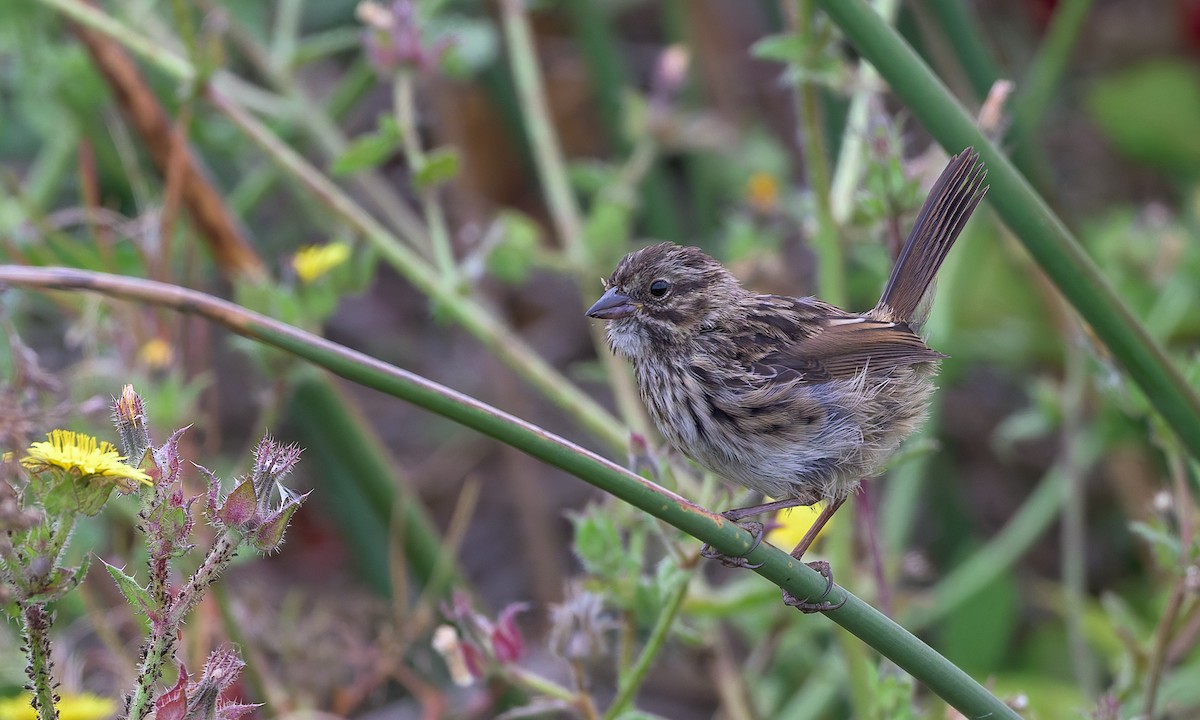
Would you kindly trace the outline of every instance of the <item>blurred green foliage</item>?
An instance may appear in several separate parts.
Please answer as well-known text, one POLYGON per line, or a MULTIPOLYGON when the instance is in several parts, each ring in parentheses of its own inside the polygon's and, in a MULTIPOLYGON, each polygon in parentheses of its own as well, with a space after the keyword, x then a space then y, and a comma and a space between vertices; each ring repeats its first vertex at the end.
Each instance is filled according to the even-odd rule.
MULTIPOLYGON (((629 249, 659 236, 702 245, 757 287, 795 294, 817 293, 812 246, 819 201, 806 182, 812 168, 797 150, 795 87, 819 85, 828 148, 839 147, 845 105, 864 94, 873 105, 849 215, 837 229, 853 308, 870 307, 890 268, 889 239, 906 231, 935 159, 920 157, 921 134, 904 112, 860 84, 862 68, 822 18, 802 34, 786 25, 784 8, 745 16, 749 37, 718 8, 579 2, 542 2, 535 11, 537 46, 558 133, 567 147, 570 193, 582 212, 585 267, 573 266, 546 213, 525 124, 532 110, 518 102, 499 23, 490 8, 470 2, 421 3, 416 14, 422 44, 442 50, 422 81, 418 111, 431 152, 421 165, 406 160, 386 81, 366 61, 353 3, 206 3, 187 10, 197 32, 223 49, 221 68, 240 80, 220 87, 397 231, 393 209, 432 189, 449 213, 465 296, 494 309, 513 339, 526 327, 570 377, 608 399, 610 375, 579 326, 539 327, 553 308, 583 306, 599 289, 572 281, 604 277, 629 249), (668 47, 683 48, 690 64, 673 80, 662 63, 668 47)), ((938 451, 904 454, 893 471, 920 475, 883 514, 903 506, 910 546, 880 548, 896 617, 921 617, 960 570, 1004 543, 1003 564, 974 570, 971 588, 920 631, 938 650, 1006 697, 1025 696, 1030 718, 1086 717, 1111 692, 1128 718, 1141 711, 1159 622, 1187 639, 1163 665, 1159 706, 1185 717, 1197 707, 1196 596, 1191 585, 1179 615, 1163 619, 1170 597, 1196 569, 1195 537, 1186 544, 1180 518, 1196 515, 1194 498, 1175 498, 1170 469, 1181 453, 1157 426, 1152 412, 985 208, 947 262, 929 329, 935 346, 948 352, 937 414, 923 441, 938 451), (1087 505, 1082 557, 1050 530, 1070 502, 1087 505), (1082 601, 1070 594, 1060 566, 1081 563, 1087 583, 1082 601), (1038 495, 1032 489, 1058 471, 1084 476, 1038 495), (1093 676, 1070 648, 1072 632, 1082 633, 1093 676), (1084 387, 1078 408, 1068 400, 1075 380, 1084 387), (1081 381, 1069 367, 1075 353, 1083 356, 1081 381)), ((232 447, 247 427, 287 414, 300 432, 339 439, 316 450, 328 476, 353 487, 332 504, 331 523, 375 592, 395 590, 394 559, 426 542, 400 571, 429 582, 443 540, 433 527, 394 543, 390 486, 406 473, 379 467, 380 435, 400 436, 406 472, 474 451, 461 436, 434 422, 390 430, 363 413, 275 352, 241 341, 232 360, 226 342, 147 308, 103 305, 83 296, 40 298, 4 293, 0 315, 45 357, 64 389, 52 399, 78 407, 135 381, 165 429, 191 423, 232 447), (218 390, 247 401, 233 421, 214 407, 218 390), (164 363, 152 362, 142 350, 158 339, 176 352, 164 363), (230 389, 229 366, 257 373, 230 389), (336 416, 340 433, 320 432, 336 416)), ((77 267, 198 286, 227 287, 184 213, 162 222, 172 196, 85 50, 46 4, 23 0, 0 5, 0 247, 6 262, 77 267)), ((617 648, 598 678, 624 677, 661 618, 671 621, 666 651, 705 661, 704 682, 728 681, 747 696, 754 717, 941 717, 942 709, 884 660, 857 661, 828 627, 781 608, 776 590, 753 578, 695 570, 689 539, 609 500, 570 515, 572 578, 600 597, 614 624, 617 648), (732 681, 713 656, 745 669, 732 681), (670 601, 683 582, 688 590, 677 612, 670 601)), ((1183 54, 1119 63, 1085 78, 1068 73, 1049 113, 1030 128, 1072 151, 1044 157, 1060 185, 1063 214, 1129 307, 1195 379, 1200 300, 1200 70, 1183 54)), ((429 302, 372 295, 383 252, 190 88, 178 86, 143 59, 140 67, 169 116, 181 119, 194 155, 220 188, 273 275, 268 281, 232 282, 237 303, 300 327, 345 332, 432 375, 445 366, 467 390, 538 413, 553 405, 525 388, 505 396, 511 378, 447 340, 447 312, 429 323, 429 302), (355 256, 314 283, 302 283, 289 268, 298 248, 333 241, 350 242, 355 256)), ((188 46, 178 8, 114 3, 105 12, 200 66, 211 59, 203 44, 188 46)), ((719 510, 735 501, 672 456, 644 462, 678 478, 679 491, 719 510)), ((447 696, 453 692, 428 648, 426 618, 419 638, 405 636, 397 656, 447 696)), ((528 528, 497 510, 480 510, 479 525, 520 564, 528 528)), ((878 601, 884 596, 863 550, 836 559, 840 582, 878 601)), ((1038 53, 1031 20, 982 27, 998 45, 1038 53)), ((95 548, 117 552, 130 516, 81 529, 95 548)), ((946 77, 977 60, 933 51, 946 77)), ((439 498, 462 477, 435 476, 422 487, 439 498)), ((0 353, 7 393, 21 374, 10 356, 0 353)), ((473 588, 498 606, 506 589, 473 588)), ((921 47, 959 44, 934 32, 921 47)), ((709 695, 730 706, 732 691, 722 685, 709 695)), ((554 526, 563 509, 543 508, 554 526)))

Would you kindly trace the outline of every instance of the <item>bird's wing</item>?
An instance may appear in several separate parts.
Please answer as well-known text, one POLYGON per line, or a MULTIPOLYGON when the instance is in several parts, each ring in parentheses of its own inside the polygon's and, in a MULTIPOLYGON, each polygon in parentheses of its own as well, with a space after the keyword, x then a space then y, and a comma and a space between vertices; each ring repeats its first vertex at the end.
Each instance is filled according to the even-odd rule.
POLYGON ((853 316, 831 319, 813 334, 796 338, 749 361, 749 370, 764 381, 789 381, 820 382, 854 377, 866 371, 874 373, 909 365, 937 360, 946 356, 927 347, 924 341, 903 323, 883 322, 853 316))

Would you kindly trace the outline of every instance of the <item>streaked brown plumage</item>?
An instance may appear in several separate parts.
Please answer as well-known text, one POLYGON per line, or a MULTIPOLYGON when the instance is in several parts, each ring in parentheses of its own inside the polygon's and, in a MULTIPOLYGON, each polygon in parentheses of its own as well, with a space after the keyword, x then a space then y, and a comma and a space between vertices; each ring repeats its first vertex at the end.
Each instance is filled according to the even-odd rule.
MULTIPOLYGON (((794 506, 827 500, 830 514, 857 488, 861 478, 877 474, 888 457, 924 418, 934 386, 932 380, 943 354, 929 348, 919 334, 934 276, 959 233, 985 193, 985 169, 970 148, 949 161, 921 210, 877 306, 865 314, 850 313, 817 299, 758 294, 744 289, 724 267, 698 249, 663 242, 626 255, 606 283, 606 291, 587 315, 608 320, 607 336, 615 352, 632 362, 642 398, 659 429, 673 447, 722 476, 794 506)), ((753 513, 732 511, 726 516, 737 519, 753 513)))

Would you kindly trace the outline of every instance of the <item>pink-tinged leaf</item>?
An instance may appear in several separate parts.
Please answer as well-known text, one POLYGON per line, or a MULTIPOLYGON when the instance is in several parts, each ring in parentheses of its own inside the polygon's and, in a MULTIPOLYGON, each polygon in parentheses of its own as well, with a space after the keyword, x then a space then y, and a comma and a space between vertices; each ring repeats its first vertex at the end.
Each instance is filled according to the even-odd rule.
POLYGON ((221 481, 208 469, 198 464, 192 463, 196 468, 208 478, 207 498, 206 507, 206 514, 211 520, 218 519, 220 497, 221 481))
POLYGON ((280 444, 268 435, 262 439, 254 451, 255 462, 253 474, 254 480, 270 479, 278 482, 291 471, 299 460, 302 450, 296 443, 280 444))
POLYGON ((249 704, 231 703, 217 705, 215 716, 217 720, 239 720, 263 705, 262 703, 249 704))
POLYGON ((264 553, 274 552, 281 546, 287 526, 293 514, 307 496, 306 494, 298 499, 285 502, 282 507, 267 517, 259 527, 255 529, 248 539, 255 548, 264 553))
POLYGON ((241 482, 226 498, 218 513, 217 517, 224 525, 238 529, 244 529, 255 518, 257 509, 255 492, 252 482, 248 479, 241 482))
POLYGON ((468 670, 473 677, 478 678, 484 677, 485 659, 480 649, 471 642, 464 639, 461 646, 463 658, 468 670))
POLYGON ((178 681, 173 687, 163 692, 155 701, 155 714, 156 720, 184 720, 187 707, 187 697, 186 692, 188 681, 188 675, 185 667, 180 664, 178 681))
POLYGON ((230 645, 226 644, 211 652, 207 661, 199 684, 204 685, 210 684, 220 692, 230 688, 246 665, 237 652, 230 645))
POLYGON ((190 424, 175 431, 164 445, 153 451, 155 464, 162 470, 161 478, 156 477, 156 483, 162 486, 168 486, 178 481, 183 461, 182 457, 179 451, 179 443, 183 434, 190 428, 190 424))
POLYGON ((492 631, 491 638, 492 648, 498 662, 505 664, 516 663, 523 655, 525 646, 521 632, 515 622, 515 616, 529 608, 528 603, 512 603, 503 610, 492 631))

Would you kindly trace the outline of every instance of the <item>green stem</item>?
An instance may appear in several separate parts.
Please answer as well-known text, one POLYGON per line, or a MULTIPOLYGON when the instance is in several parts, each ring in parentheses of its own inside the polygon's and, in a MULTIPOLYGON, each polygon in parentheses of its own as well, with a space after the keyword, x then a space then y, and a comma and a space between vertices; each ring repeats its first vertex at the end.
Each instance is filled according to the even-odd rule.
POLYGON ((1074 674, 1086 698, 1095 698, 1100 690, 1095 661, 1090 650, 1084 627, 1087 599, 1086 458, 1082 457, 1081 443, 1085 435, 1084 408, 1088 384, 1087 363, 1084 334, 1072 325, 1068 331, 1064 385, 1062 391, 1062 410, 1063 416, 1061 465, 1066 481, 1066 500, 1061 527, 1062 549, 1061 556, 1065 611, 1064 617, 1074 674))
POLYGON ((51 657, 49 633, 54 616, 43 601, 20 605, 22 616, 28 664, 26 670, 29 678, 33 704, 39 720, 58 720, 58 713, 55 706, 56 697, 54 690, 56 684, 53 678, 53 663, 51 657))
POLYGON ((505 674, 513 683, 524 687, 534 693, 558 700, 575 707, 581 712, 585 720, 594 720, 594 710, 590 697, 581 692, 575 692, 551 680, 535 673, 514 665, 505 669, 505 674))
MULTIPOLYGON (((571 187, 561 146, 553 126, 541 71, 538 64, 528 16, 522 0, 501 0, 500 4, 510 66, 543 192, 566 256, 581 288, 589 287, 588 283, 595 283, 591 259, 585 242, 580 210, 571 187)), ((593 342, 614 393, 621 416, 635 431, 644 434, 648 424, 628 369, 609 351, 601 324, 591 324, 590 331, 593 342)))
POLYGON ((971 5, 960 0, 925 0, 942 26, 942 36, 949 40, 961 65, 967 76, 976 101, 981 101, 988 95, 995 80, 1001 76, 1001 71, 988 51, 988 43, 977 20, 973 15, 971 5))
POLYGON ((576 268, 586 268, 589 263, 578 206, 571 189, 560 144, 552 125, 541 72, 535 56, 533 40, 523 0, 501 0, 500 7, 509 60, 540 180, 556 230, 566 253, 576 268))
POLYGON ((1176 625, 1188 593, 1188 569, 1194 565, 1194 535, 1193 516, 1195 504, 1190 492, 1185 461, 1179 452, 1169 449, 1169 461, 1174 488, 1174 505, 1179 515, 1179 542, 1180 550, 1177 567, 1173 568, 1175 577, 1166 605, 1157 625, 1148 663, 1143 700, 1142 717, 1152 720, 1155 716, 1155 707, 1169 648, 1173 639, 1177 636, 1176 625))
MULTIPOLYGON (((415 76, 412 70, 402 69, 396 73, 393 83, 394 111, 411 174, 417 175, 426 164, 427 157, 422 145, 414 107, 415 93, 415 76)), ((437 197, 437 187, 432 185, 419 190, 423 212, 433 248, 435 261, 445 283, 453 287, 458 286, 458 270, 444 211, 437 197)))
POLYGON ((1017 101, 1014 111, 1014 122, 1011 135, 1024 142, 1032 140, 1038 124, 1045 114, 1054 96, 1079 35, 1094 0, 1066 0, 1059 4, 1048 27, 1045 38, 1027 72, 1024 90, 1017 101))
POLYGON ((187 85, 195 81, 198 76, 196 68, 185 59, 158 44, 154 40, 135 32, 103 11, 78 0, 38 0, 44 4, 56 9, 74 21, 108 36, 123 44, 127 48, 187 85))
POLYGON ((905 41, 862 0, 817 0, 864 57, 876 67, 917 118, 948 152, 957 152, 967 146, 975 146, 988 168, 991 185, 988 200, 1043 270, 1123 366, 1195 458, 1200 458, 1200 399, 1168 359, 1164 351, 1141 326, 1067 228, 1000 150, 990 143, 964 109, 905 41))
POLYGON ((373 426, 356 412, 354 404, 346 401, 333 379, 327 373, 305 372, 296 383, 289 418, 296 426, 307 458, 315 461, 320 469, 318 487, 322 494, 329 493, 327 511, 343 526, 347 543, 356 550, 355 556, 375 588, 382 593, 391 590, 390 568, 380 548, 387 544, 389 526, 402 526, 401 542, 408 570, 421 590, 438 599, 452 588, 463 588, 465 581, 455 558, 445 556, 445 548, 435 525, 409 482, 405 482, 373 426), (402 520, 393 524, 395 509, 403 514, 402 520))
POLYGON ((658 656, 685 600, 694 571, 687 572, 676 580, 676 585, 667 592, 664 605, 641 652, 634 663, 622 675, 619 681, 617 694, 604 716, 604 720, 614 720, 630 706, 636 693, 643 683, 654 661, 658 656))
MULTIPOLYGON (((419 290, 431 298, 453 320, 461 325, 492 353, 614 451, 625 452, 628 442, 628 430, 621 422, 551 366, 484 307, 442 282, 436 270, 367 212, 364 208, 255 118, 211 87, 207 98, 294 179, 298 179, 320 201, 364 235, 376 248, 382 257, 419 290)), ((179 80, 194 79, 194 70, 186 61, 152 43, 98 10, 76 0, 41 0, 79 22, 114 38, 179 80)), ((215 73, 214 86, 227 74, 215 73)))
POLYGON ((59 519, 55 522, 46 555, 53 557, 53 567, 60 567, 65 559, 66 548, 77 521, 77 514, 73 514, 59 519))
MULTIPOLYGON (((344 152, 349 143, 334 119, 346 113, 351 103, 378 80, 363 59, 354 63, 322 102, 317 102, 298 81, 293 71, 304 59, 294 55, 284 64, 278 64, 277 58, 260 44, 257 34, 241 26, 235 17, 230 19, 229 38, 250 64, 287 102, 290 111, 288 117, 305 137, 313 143, 325 158, 337 158, 344 152)), ((390 225, 408 242, 427 253, 430 241, 425 229, 407 201, 376 171, 362 171, 347 180, 377 209, 390 225)), ((233 76, 217 72, 213 82, 220 87, 230 85, 233 76)), ((207 11, 215 11, 214 0, 195 0, 207 11)), ((362 47, 361 31, 352 31, 355 47, 362 47)))
MULTIPOLYGON (((861 59, 858 64, 856 89, 850 103, 838 158, 830 188, 830 207, 833 221, 840 226, 848 222, 854 207, 854 199, 864 164, 866 141, 870 128, 870 109, 879 92, 880 82, 879 74, 869 62, 861 59)), ((886 23, 894 23, 899 4, 898 0, 875 0, 873 6, 886 23)))
MULTIPOLYGON (((562 470, 666 522, 726 555, 746 557, 758 574, 797 597, 815 597, 825 591, 825 577, 778 549, 764 543, 751 551, 753 537, 744 529, 672 492, 550 432, 427 379, 205 293, 159 282, 66 268, 0 265, 0 282, 16 287, 99 292, 114 297, 199 315, 234 332, 294 354, 347 379, 408 401, 487 435, 562 470)), ((1015 712, 944 657, 903 628, 843 588, 835 587, 828 599, 833 604, 844 602, 841 608, 824 616, 850 631, 970 718, 1018 718, 1015 712)))
POLYGON ((127 699, 127 720, 141 720, 149 714, 154 697, 154 688, 160 677, 166 664, 175 657, 175 648, 179 629, 187 615, 198 603, 206 590, 233 558, 239 542, 234 532, 223 529, 217 533, 203 562, 170 606, 161 609, 166 615, 151 623, 151 633, 143 649, 143 658, 134 687, 127 699))
MULTIPOLYGON (((834 305, 845 306, 847 298, 843 253, 831 202, 831 185, 829 165, 826 157, 824 128, 820 110, 820 89, 814 81, 805 80, 800 83, 796 93, 807 178, 813 194, 817 224, 813 237, 813 248, 817 256, 818 291, 823 298, 834 305)), ((793 21, 795 32, 801 36, 808 36, 810 45, 816 48, 818 44, 813 37, 813 0, 797 0, 793 21)))
POLYGON ((461 325, 489 350, 554 403, 569 411, 579 423, 615 450, 622 451, 627 447, 628 433, 619 421, 551 366, 482 306, 441 281, 436 270, 400 241, 338 187, 242 109, 218 94, 210 92, 210 100, 276 161, 304 184, 320 200, 364 234, 382 256, 416 287, 437 303, 439 308, 461 325))
MULTIPOLYGON (((1046 474, 1018 511, 994 537, 967 560, 944 577, 934 588, 932 605, 915 611, 906 620, 907 625, 918 629, 928 627, 968 600, 998 576, 1008 571, 1036 542, 1060 514, 1066 502, 1067 490, 1067 475, 1060 459, 1046 474)), ((1094 437, 1088 436, 1079 439, 1078 454, 1073 457, 1081 473, 1087 471, 1096 460, 1102 448, 1094 437)))
POLYGON ((276 6, 270 53, 270 64, 280 72, 286 72, 290 67, 295 54, 301 29, 301 23, 303 11, 303 0, 281 0, 276 6))

